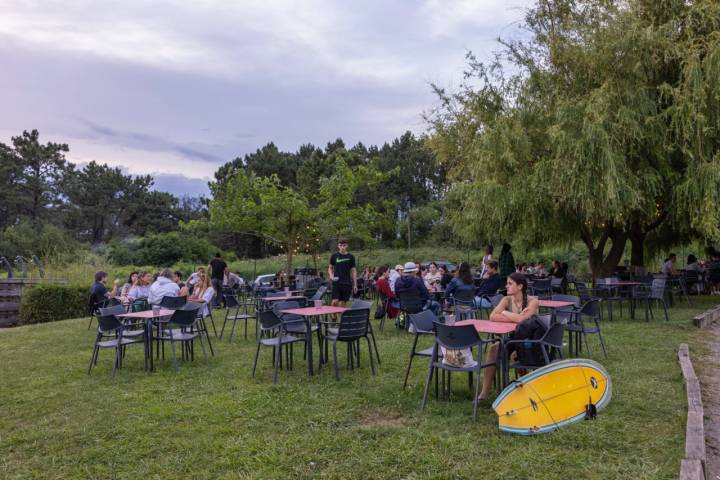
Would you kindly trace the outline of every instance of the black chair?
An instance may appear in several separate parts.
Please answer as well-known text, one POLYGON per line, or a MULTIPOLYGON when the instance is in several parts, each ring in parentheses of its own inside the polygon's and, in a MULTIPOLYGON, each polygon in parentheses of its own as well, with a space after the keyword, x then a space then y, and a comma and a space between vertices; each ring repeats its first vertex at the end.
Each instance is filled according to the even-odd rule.
MULTIPOLYGON (((353 299, 350 309, 358 309, 360 310, 367 309, 369 312, 372 308, 373 302, 371 301, 360 299, 353 299)), ((373 348, 375 352, 378 364, 381 365, 381 360, 374 333, 372 323, 371 321, 368 326, 368 333, 372 341, 373 348)))
MULTIPOLYGON (((125 326, 124 337, 128 338, 143 337, 145 334, 145 326, 143 321, 137 321, 128 320, 124 321, 119 319, 125 326)), ((126 307, 122 305, 114 305, 114 306, 99 308, 99 315, 104 316, 113 315, 118 316, 126 313, 126 307)))
POLYGON ((292 353, 290 349, 294 343, 303 340, 297 337, 286 334, 282 320, 271 310, 266 310, 258 313, 260 332, 258 336, 256 353, 252 369, 252 376, 254 379, 261 346, 266 347, 271 347, 273 352, 273 364, 274 368, 273 381, 275 385, 278 381, 278 372, 281 364, 282 352, 282 347, 286 346, 286 352, 288 368, 292 367, 292 353))
POLYGON ((651 317, 654 319, 652 308, 653 303, 662 306, 665 316, 666 321, 669 321, 669 319, 665 297, 667 292, 666 287, 666 280, 662 278, 653 279, 652 286, 643 288, 638 287, 635 291, 635 296, 638 301, 644 302, 645 306, 645 318, 648 323, 651 317))
POLYGON ((317 300, 322 300, 324 296, 328 289, 326 285, 321 285, 321 286, 317 288, 313 295, 308 299, 309 302, 313 302, 317 300))
POLYGON ((398 317, 398 327, 401 328, 406 323, 407 315, 417 313, 423 310, 424 302, 419 293, 410 291, 402 291, 396 292, 399 302, 399 307, 400 313, 398 317))
POLYGON ((620 316, 623 317, 623 302, 629 299, 629 294, 623 289, 627 287, 621 287, 614 285, 612 285, 613 281, 620 281, 620 278, 612 278, 597 279, 597 284, 595 289, 596 295, 600 297, 607 306, 608 318, 611 322, 613 319, 613 305, 618 304, 620 308, 620 316))
POLYGON ((381 292, 377 291, 376 290, 376 294, 378 303, 378 307, 382 306, 383 310, 383 314, 380 319, 380 323, 379 327, 381 332, 384 330, 384 326, 385 322, 388 317, 388 309, 390 305, 390 298, 381 292))
POLYGON ((506 356, 505 363, 509 369, 520 370, 533 370, 549 364, 554 357, 553 353, 557 352, 561 360, 562 358, 562 352, 564 332, 564 326, 562 323, 554 322, 551 315, 537 315, 536 319, 547 328, 542 337, 538 339, 526 339, 510 340, 506 342, 504 351, 506 356), (512 347, 516 345, 520 348, 539 348, 542 353, 544 362, 538 365, 520 361, 514 363, 510 363, 510 352, 518 349, 512 347))
MULTIPOLYGON (((573 306, 553 309, 553 313, 554 321, 562 324, 566 324, 572 321, 580 305, 580 298, 577 296, 557 294, 552 296, 550 300, 557 301, 573 302, 573 306)), ((549 322, 546 327, 550 325, 549 322)))
POLYGON ((174 367, 177 372, 179 370, 177 362, 177 358, 175 344, 187 345, 187 350, 183 347, 183 357, 187 351, 192 360, 194 357, 194 340, 197 338, 200 342, 206 362, 208 359, 204 344, 202 332, 198 331, 198 323, 202 318, 199 312, 201 306, 199 304, 189 303, 183 307, 175 311, 165 326, 160 329, 158 340, 162 342, 169 342, 171 347, 174 367), (175 326, 180 328, 171 328, 175 326))
POLYGON ((563 277, 550 277, 550 288, 552 293, 565 294, 566 292, 566 279, 563 277))
POLYGON ((531 288, 532 294, 537 296, 541 298, 552 296, 551 279, 537 279, 532 282, 531 288))
MULTIPOLYGON (((406 388, 413 360, 415 356, 431 357, 432 353, 433 347, 418 351, 417 346, 420 336, 427 335, 434 335, 433 323, 439 320, 431 310, 426 310, 415 314, 410 314, 408 320, 414 327, 414 337, 410 353, 410 356, 406 371, 405 377, 403 385, 403 389, 406 388)), ((436 385, 437 383, 437 375, 436 377, 436 385)))
POLYGON ((450 302, 453 308, 453 312, 457 321, 458 320, 473 319, 477 317, 478 310, 475 301, 474 290, 465 290, 461 291, 456 291, 454 295, 450 298, 450 302))
POLYGON ((89 318, 88 330, 90 330, 93 320, 99 313, 99 309, 105 307, 107 302, 106 298, 104 301, 97 302, 94 295, 90 295, 88 301, 87 307, 87 311, 89 318))
MULTIPOLYGON (((320 362, 322 363, 323 359, 322 354, 322 341, 320 329, 318 325, 312 325, 309 318, 304 316, 285 313, 282 313, 282 310, 298 309, 304 307, 303 303, 294 300, 292 301, 283 301, 275 302, 271 310, 283 321, 284 332, 294 336, 300 336, 305 343, 304 358, 307 359, 307 355, 308 349, 311 349, 312 335, 316 333, 318 340, 318 347, 320 350, 320 362)), ((312 357, 308 361, 312 364, 312 357)))
MULTIPOLYGON (((477 374, 473 405, 473 420, 477 417, 478 397, 480 392, 481 378, 481 369, 495 364, 495 362, 483 364, 481 359, 485 344, 493 343, 493 341, 481 339, 473 325, 457 326, 450 326, 434 321, 435 341, 429 366, 429 371, 422 398, 421 409, 424 410, 430 385, 433 375, 437 375, 439 370, 445 371, 449 374, 453 372, 468 372, 469 376, 469 383, 472 384, 472 373, 477 374), (478 346, 477 360, 474 365, 465 367, 458 367, 445 364, 440 355, 440 348, 463 350, 478 346)), ((446 386, 443 383, 443 394, 446 386)))
POLYGON ((249 309, 250 305, 246 302, 241 302, 236 295, 225 295, 224 301, 227 308, 224 318, 219 338, 222 339, 227 322, 231 320, 232 324, 229 340, 231 343, 237 321, 241 321, 244 322, 244 338, 247 339, 248 329, 248 321, 251 319, 256 319, 256 315, 250 314, 249 309))
POLYGON ((490 296, 484 295, 480 298, 489 302, 490 306, 489 308, 483 307, 479 309, 480 317, 482 320, 482 312, 484 311, 488 320, 490 317, 491 313, 504 297, 506 295, 499 293, 490 296))
POLYGON ((347 309, 341 316, 337 331, 329 331, 324 340, 332 342, 333 358, 336 381, 340 379, 339 374, 339 369, 337 357, 337 343, 342 342, 348 344, 348 368, 353 369, 357 363, 358 368, 360 365, 360 339, 365 338, 368 345, 370 362, 372 374, 375 375, 374 359, 369 336, 369 315, 370 311, 367 309, 347 309))
POLYGON ((183 307, 187 302, 187 297, 181 296, 164 296, 161 300, 159 305, 160 307, 172 310, 176 310, 183 307))
POLYGON ((594 334, 598 335, 605 358, 607 358, 607 353, 600 327, 600 303, 598 299, 593 299, 584 304, 580 309, 578 309, 572 317, 572 321, 565 324, 565 329, 571 336, 569 344, 569 348, 572 354, 573 339, 572 336, 575 335, 575 355, 577 356, 581 349, 581 339, 585 344, 589 356, 592 356, 587 338, 587 335, 594 334), (592 321, 594 325, 588 325, 584 322, 583 317, 587 317, 592 321))
POLYGON ((115 355, 112 373, 114 379, 116 370, 121 367, 124 350, 127 345, 135 344, 144 342, 144 337, 134 337, 128 338, 125 334, 127 328, 114 314, 102 315, 98 314, 96 317, 98 322, 98 330, 88 370, 88 376, 90 373, 93 365, 96 365, 100 349, 107 348, 111 348, 115 350, 115 355))

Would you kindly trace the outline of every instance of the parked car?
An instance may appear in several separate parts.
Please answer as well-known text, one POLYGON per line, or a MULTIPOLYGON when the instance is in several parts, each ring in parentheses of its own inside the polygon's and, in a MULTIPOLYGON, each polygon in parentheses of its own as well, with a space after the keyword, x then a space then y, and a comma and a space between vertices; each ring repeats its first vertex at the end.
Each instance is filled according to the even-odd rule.
POLYGON ((275 274, 265 274, 257 276, 252 285, 254 289, 255 288, 272 286, 275 280, 276 276, 275 274))

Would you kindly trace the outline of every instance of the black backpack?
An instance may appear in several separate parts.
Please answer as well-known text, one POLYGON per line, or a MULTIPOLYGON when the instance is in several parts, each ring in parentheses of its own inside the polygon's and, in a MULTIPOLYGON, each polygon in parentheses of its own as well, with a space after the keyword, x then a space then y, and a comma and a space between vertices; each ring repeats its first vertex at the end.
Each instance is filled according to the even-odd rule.
MULTIPOLYGON (((542 346, 537 343, 515 343, 508 346, 510 355, 513 351, 517 352, 518 362, 523 365, 534 366, 542 366, 546 364, 542 346)), ((519 324, 512 336, 512 340, 539 340, 546 334, 546 327, 534 316, 525 320, 519 324)), ((551 349, 548 355, 550 362, 554 357, 554 349, 551 349)))

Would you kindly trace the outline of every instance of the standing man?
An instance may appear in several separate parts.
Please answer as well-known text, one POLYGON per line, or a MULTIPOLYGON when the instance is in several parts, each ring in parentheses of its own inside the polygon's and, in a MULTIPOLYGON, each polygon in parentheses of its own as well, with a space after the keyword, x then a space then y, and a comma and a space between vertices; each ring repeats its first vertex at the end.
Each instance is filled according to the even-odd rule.
POLYGON ((211 275, 211 283, 215 293, 213 304, 214 307, 220 307, 220 300, 223 294, 223 285, 225 276, 228 269, 227 264, 221 258, 220 252, 217 252, 214 258, 210 261, 211 275))
POLYGON ((332 306, 346 305, 352 295, 357 293, 357 274, 355 257, 348 252, 348 243, 346 239, 340 238, 337 243, 338 251, 331 256, 328 269, 328 275, 332 282, 332 306))

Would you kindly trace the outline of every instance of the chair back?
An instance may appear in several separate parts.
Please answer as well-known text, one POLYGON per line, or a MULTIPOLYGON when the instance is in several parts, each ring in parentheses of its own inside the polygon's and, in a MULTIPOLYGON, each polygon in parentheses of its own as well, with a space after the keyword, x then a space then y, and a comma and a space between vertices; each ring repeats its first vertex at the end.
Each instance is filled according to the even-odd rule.
POLYGON ((312 300, 318 289, 316 288, 308 288, 306 287, 303 292, 303 296, 304 296, 312 301, 312 300))
POLYGON ((564 329, 564 325, 556 322, 550 325, 550 326, 542 338, 543 343, 545 343, 553 347, 562 349, 563 345, 564 329))
POLYGON ((533 281, 531 288, 534 295, 540 295, 549 293, 551 289, 551 279, 537 279, 533 281))
POLYGON ((170 323, 182 326, 190 326, 194 324, 197 319, 200 309, 200 305, 193 303, 186 303, 183 307, 176 309, 170 319, 170 323))
POLYGON ((187 302, 187 297, 181 296, 163 296, 160 302, 159 306, 169 309, 177 309, 183 307, 187 302))
POLYGON ((301 315, 293 314, 281 313, 282 310, 296 309, 301 308, 300 302, 295 301, 278 301, 280 302, 275 302, 272 308, 273 313, 285 323, 292 322, 302 321, 305 319, 301 315))
POLYGON ((475 295, 474 293, 474 289, 467 289, 465 290, 459 290, 455 292, 451 298, 455 301, 455 300, 459 300, 460 302, 467 303, 474 302, 475 295))
POLYGON ((338 339, 352 339, 367 336, 369 319, 369 309, 349 309, 342 313, 338 333, 338 339))
POLYGON ((685 270, 683 274, 685 279, 686 283, 697 283, 699 280, 699 276, 698 271, 694 270, 685 270))
POLYGON ((260 325, 262 330, 272 330, 281 328, 282 323, 281 319, 271 310, 265 310, 259 312, 259 319, 260 325))
POLYGON ((657 299, 663 299, 665 295, 666 287, 666 279, 662 278, 655 278, 652 283, 650 298, 657 299))
POLYGON ((425 310, 418 313, 410 314, 408 315, 410 324, 411 322, 415 327, 416 332, 422 334, 428 334, 433 333, 433 326, 434 322, 438 322, 438 319, 434 313, 430 310, 425 310))
POLYGON ((98 314, 96 316, 98 323, 98 330, 102 332, 111 332, 119 330, 123 328, 123 324, 114 314, 108 315, 104 315, 98 314))
POLYGON ((360 309, 365 309, 369 310, 372 308, 373 302, 367 300, 354 298, 350 307, 350 308, 355 310, 360 309))
POLYGON ((477 310, 474 300, 468 301, 464 301, 457 298, 453 296, 452 302, 454 309, 455 316, 457 320, 461 320, 470 319, 474 317, 477 310))
POLYGON ((224 297, 225 304, 227 308, 238 308, 240 305, 239 301, 236 295, 232 294, 225 294, 224 297))
POLYGON ((435 321, 433 326, 436 336, 436 342, 443 347, 453 349, 462 349, 469 348, 482 343, 474 326, 473 325, 451 326, 435 321))
POLYGON ((316 291, 311 298, 312 301, 319 300, 321 300, 323 296, 327 290, 327 286, 323 285, 321 285, 316 291))
POLYGON ((115 305, 115 306, 100 308, 99 311, 100 315, 104 316, 113 315, 118 315, 125 314, 126 310, 124 306, 122 305, 115 305))
POLYGON ((398 292, 397 296, 399 300, 400 310, 404 311, 408 313, 417 313, 422 311, 424 303, 419 293, 413 292, 398 292))
POLYGON ((563 285, 564 278, 562 277, 551 277, 550 282, 550 287, 553 289, 562 289, 563 285))
POLYGON ((497 294, 490 297, 490 302, 493 308, 497 307, 497 305, 501 302, 505 295, 501 294, 497 294))
POLYGON ((585 283, 581 281, 576 281, 575 284, 576 289, 579 295, 579 297, 582 302, 586 302, 590 301, 592 297, 591 296, 589 291, 585 283))
POLYGON ((132 302, 131 308, 132 312, 136 312, 145 311, 149 309, 150 307, 146 299, 138 299, 132 302))
POLYGON ((584 304, 581 308, 579 312, 580 315, 585 315, 594 318, 599 318, 600 314, 600 303, 598 299, 591 299, 584 304))

